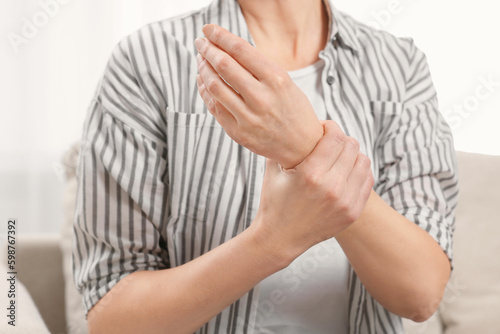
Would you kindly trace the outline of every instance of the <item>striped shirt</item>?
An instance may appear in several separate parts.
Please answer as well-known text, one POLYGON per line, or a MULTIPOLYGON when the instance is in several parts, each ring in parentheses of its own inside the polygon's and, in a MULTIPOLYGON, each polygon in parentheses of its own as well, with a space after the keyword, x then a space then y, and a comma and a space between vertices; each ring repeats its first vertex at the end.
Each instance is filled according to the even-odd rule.
MULTIPOLYGON (((249 226, 257 212, 266 160, 231 140, 209 112, 198 94, 195 75, 197 70, 193 40, 200 34, 203 24, 216 23, 253 43, 237 0, 216 0, 206 8, 178 17, 150 24, 124 39, 115 48, 89 109, 84 129, 78 174, 79 180, 74 231, 74 276, 88 312, 119 280, 138 270, 160 270, 184 264, 231 239, 249 226)), ((451 131, 438 110, 437 100, 425 56, 409 39, 396 38, 385 32, 373 30, 328 5, 331 25, 329 42, 319 56, 325 63, 322 77, 327 118, 337 121, 345 133, 359 140, 361 149, 372 161, 376 192, 396 210, 426 231, 436 240, 451 260, 452 250, 453 214, 457 198, 456 164, 451 131)), ((403 333, 400 318, 386 310, 371 297, 354 272, 350 268, 347 307, 349 333, 403 333)), ((257 286, 207 323, 196 333, 254 333, 259 291, 257 286)))

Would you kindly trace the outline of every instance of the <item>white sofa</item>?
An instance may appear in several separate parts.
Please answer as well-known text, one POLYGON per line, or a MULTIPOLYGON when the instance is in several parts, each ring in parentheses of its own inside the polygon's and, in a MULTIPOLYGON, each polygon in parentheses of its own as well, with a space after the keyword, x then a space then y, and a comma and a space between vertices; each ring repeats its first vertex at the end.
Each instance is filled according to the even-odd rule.
MULTIPOLYGON (((460 152, 458 156, 461 190, 459 198, 454 246, 455 259, 454 270, 438 312, 427 322, 417 324, 405 320, 405 326, 409 334, 423 333, 428 334, 500 334, 500 156, 490 156, 460 152)), ((79 296, 75 289, 71 279, 70 252, 70 226, 72 219, 76 185, 74 171, 76 151, 65 156, 64 164, 67 168, 67 190, 64 203, 67 222, 60 236, 20 236, 18 240, 19 248, 18 254, 19 264, 18 271, 20 280, 31 296, 36 307, 23 309, 19 322, 29 322, 31 326, 24 333, 46 333, 44 322, 51 333, 86 333, 87 329, 79 296), (38 330, 34 330, 37 322, 40 326, 38 330)), ((0 332, 4 334, 4 325, 2 321, 0 332)))

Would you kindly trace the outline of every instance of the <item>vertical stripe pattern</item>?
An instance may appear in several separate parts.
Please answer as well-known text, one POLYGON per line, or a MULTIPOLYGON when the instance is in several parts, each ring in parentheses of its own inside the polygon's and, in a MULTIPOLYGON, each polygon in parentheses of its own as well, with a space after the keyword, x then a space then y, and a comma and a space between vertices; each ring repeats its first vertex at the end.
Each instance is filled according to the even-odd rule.
MULTIPOLYGON (((81 148, 78 173, 79 183, 74 229, 74 277, 87 311, 119 281, 134 271, 167 269, 186 263, 236 236, 251 224, 258 207, 264 170, 265 160, 232 141, 207 110, 197 92, 195 76, 197 69, 193 42, 205 23, 217 23, 253 43, 237 0, 215 0, 211 5, 196 12, 150 24, 124 39, 115 47, 88 111, 81 148)), ((330 41, 319 56, 326 62, 322 76, 327 118, 337 121, 345 133, 358 139, 362 151, 371 158, 376 190, 387 203, 430 234, 451 260, 452 238, 457 192, 456 164, 451 131, 438 111, 436 95, 424 54, 408 39, 396 38, 387 33, 374 30, 337 11, 327 2, 332 25, 330 41)), ((348 290, 348 333, 403 333, 401 321, 374 300, 351 269, 348 290)), ((201 328, 197 333, 254 333, 258 294, 256 287, 201 328)))

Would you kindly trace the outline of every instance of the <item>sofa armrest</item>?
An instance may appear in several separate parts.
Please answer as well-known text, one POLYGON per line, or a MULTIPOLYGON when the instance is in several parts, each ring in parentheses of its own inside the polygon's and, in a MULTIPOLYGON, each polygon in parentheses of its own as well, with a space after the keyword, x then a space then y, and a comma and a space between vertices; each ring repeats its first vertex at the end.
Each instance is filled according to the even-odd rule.
MULTIPOLYGON (((38 310, 51 333, 62 333, 66 332, 65 306, 64 293, 64 282, 62 268, 62 256, 60 248, 60 237, 52 235, 21 235, 17 235, 16 250, 16 268, 19 281, 25 286, 38 310)), ((6 242, 2 247, 1 261, 5 266, 6 260, 6 242)))

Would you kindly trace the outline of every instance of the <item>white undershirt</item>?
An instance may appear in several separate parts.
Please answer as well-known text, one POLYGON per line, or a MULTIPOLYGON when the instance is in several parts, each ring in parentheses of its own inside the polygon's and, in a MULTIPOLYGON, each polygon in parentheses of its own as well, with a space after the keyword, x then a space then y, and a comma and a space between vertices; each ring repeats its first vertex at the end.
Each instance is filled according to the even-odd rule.
POLYGON ((324 61, 320 59, 315 63, 304 68, 288 72, 288 73, 293 81, 306 95, 311 103, 316 114, 320 120, 326 120, 326 112, 323 89, 322 74, 325 65, 324 61))
MULTIPOLYGON (((256 333, 263 334, 302 334, 306 333, 323 334, 347 334, 347 295, 349 266, 347 258, 334 237, 313 247, 300 256, 287 268, 263 280, 260 284, 260 290, 259 303, 256 322, 256 333)), ((319 119, 326 119, 326 112, 323 93, 322 76, 324 61, 320 60, 314 64, 305 68, 289 72, 292 79, 308 97, 319 119)))

